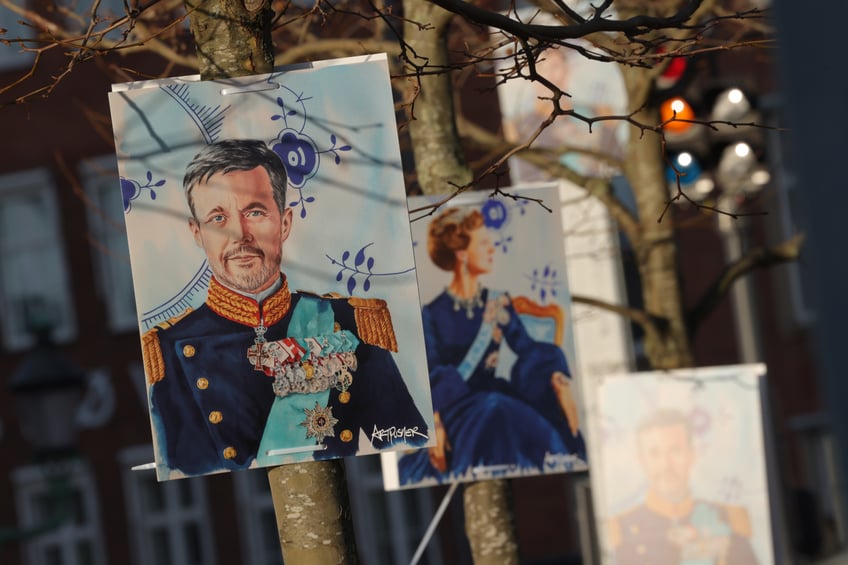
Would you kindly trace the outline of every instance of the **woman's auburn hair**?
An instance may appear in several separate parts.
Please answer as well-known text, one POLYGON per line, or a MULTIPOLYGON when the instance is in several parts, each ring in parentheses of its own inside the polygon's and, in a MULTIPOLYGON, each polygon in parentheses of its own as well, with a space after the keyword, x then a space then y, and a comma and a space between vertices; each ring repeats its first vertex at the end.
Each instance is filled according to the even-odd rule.
POLYGON ((467 249, 470 241, 470 233, 484 225, 484 219, 482 213, 476 209, 469 210, 457 207, 453 207, 445 210, 441 213, 430 223, 428 231, 428 252, 433 263, 442 270, 451 271, 455 268, 457 260, 455 252, 467 249))

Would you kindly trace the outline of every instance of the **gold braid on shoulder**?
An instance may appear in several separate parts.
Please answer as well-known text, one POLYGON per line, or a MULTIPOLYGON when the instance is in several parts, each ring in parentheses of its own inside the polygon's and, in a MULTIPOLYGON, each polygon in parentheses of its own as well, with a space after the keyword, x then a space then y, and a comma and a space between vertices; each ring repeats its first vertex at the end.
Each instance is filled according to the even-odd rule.
POLYGON ((164 361, 158 335, 158 328, 154 327, 142 335, 142 350, 144 370, 149 386, 161 381, 164 377, 165 370, 164 361))
POLYGON ((366 343, 394 352, 398 352, 398 345, 391 320, 391 316, 385 300, 372 298, 349 297, 348 302, 354 309, 354 314, 359 338, 366 343))
POLYGON ((171 327, 193 311, 193 308, 187 308, 184 312, 177 316, 173 317, 142 334, 142 352, 144 369, 148 384, 152 385, 162 380, 165 375, 165 366, 158 334, 158 331, 167 329, 171 327))

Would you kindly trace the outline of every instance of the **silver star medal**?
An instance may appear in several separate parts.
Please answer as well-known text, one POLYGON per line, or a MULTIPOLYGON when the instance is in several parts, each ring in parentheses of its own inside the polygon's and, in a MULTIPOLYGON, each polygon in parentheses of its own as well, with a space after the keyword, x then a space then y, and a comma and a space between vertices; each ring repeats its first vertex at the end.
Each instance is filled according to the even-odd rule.
POLYGON ((306 427, 306 439, 314 437, 319 444, 323 442, 326 437, 335 437, 333 427, 338 421, 332 414, 332 408, 329 406, 323 407, 317 401, 313 410, 305 408, 306 419, 300 425, 306 427))

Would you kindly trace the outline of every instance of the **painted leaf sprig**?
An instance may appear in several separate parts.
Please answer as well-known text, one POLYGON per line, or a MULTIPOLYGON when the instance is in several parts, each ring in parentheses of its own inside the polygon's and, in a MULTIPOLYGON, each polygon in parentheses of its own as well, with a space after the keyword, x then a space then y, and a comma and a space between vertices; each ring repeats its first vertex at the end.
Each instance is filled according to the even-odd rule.
POLYGON ((377 261, 374 255, 369 254, 369 249, 375 242, 370 242, 360 247, 354 254, 349 250, 344 250, 339 259, 326 255, 332 265, 339 267, 336 276, 336 281, 340 283, 344 282, 348 294, 353 294, 357 288, 361 288, 362 292, 369 292, 372 287, 372 278, 401 275, 412 271, 414 268, 391 272, 374 272, 377 261))

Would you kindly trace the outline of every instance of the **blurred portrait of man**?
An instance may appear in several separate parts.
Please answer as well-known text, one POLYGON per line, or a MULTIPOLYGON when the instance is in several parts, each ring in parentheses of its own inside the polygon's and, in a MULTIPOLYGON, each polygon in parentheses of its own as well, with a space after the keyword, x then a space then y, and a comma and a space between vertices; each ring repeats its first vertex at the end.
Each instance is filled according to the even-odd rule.
POLYGON ((644 500, 636 506, 612 518, 608 525, 608 538, 613 549, 614 563, 618 565, 650 564, 655 565, 748 565, 759 563, 750 544, 751 526, 746 508, 694 498, 692 493, 691 476, 698 459, 693 444, 691 420, 683 412, 672 409, 662 409, 651 414, 639 424, 636 435, 639 462, 647 484, 644 500))

